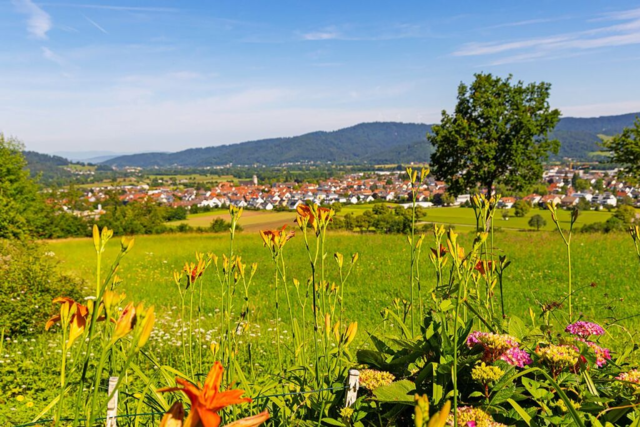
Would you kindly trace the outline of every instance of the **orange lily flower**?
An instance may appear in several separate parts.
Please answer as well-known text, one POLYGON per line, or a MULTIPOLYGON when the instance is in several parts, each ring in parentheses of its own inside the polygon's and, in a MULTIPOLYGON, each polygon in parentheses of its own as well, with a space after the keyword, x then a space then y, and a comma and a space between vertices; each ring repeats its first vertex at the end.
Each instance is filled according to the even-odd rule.
POLYGON ((271 230, 260 230, 260 234, 263 240, 265 247, 281 249, 286 243, 289 240, 295 236, 295 232, 291 231, 288 233, 284 233, 287 226, 285 223, 281 229, 271 230))
POLYGON ((185 265, 183 269, 187 274, 190 280, 188 284, 194 283, 196 279, 203 275, 205 268, 205 264, 204 260, 199 260, 197 264, 192 262, 185 262, 185 265))
POLYGON ((431 248, 431 250, 434 255, 434 256, 438 257, 438 252, 440 257, 444 257, 448 251, 446 247, 444 247, 441 243, 439 250, 435 248, 431 248))
POLYGON ((311 209, 311 207, 305 204, 299 204, 296 208, 297 213, 299 216, 303 218, 307 218, 308 222, 308 224, 313 226, 313 225, 315 221, 315 217, 311 209))
MULTIPOLYGON (((219 411, 228 406, 253 401, 249 397, 243 398, 244 391, 239 389, 233 390, 220 391, 220 386, 224 369, 220 362, 216 362, 211 369, 201 389, 187 381, 181 378, 176 378, 176 382, 183 387, 175 387, 160 389, 159 392, 181 391, 186 394, 191 402, 191 412, 189 416, 191 422, 187 427, 202 425, 205 427, 220 427, 221 418, 218 414, 219 411)), ((257 424, 235 424, 235 426, 257 426, 269 417, 265 418, 257 424)))
MULTIPOLYGON (((184 421, 184 410, 181 402, 175 402, 170 409, 164 416, 161 421, 160 427, 201 427, 202 423, 199 419, 195 420, 191 415, 184 421)), ((241 419, 226 425, 225 427, 257 427, 271 417, 266 409, 265 411, 253 416, 241 419)))
MULTIPOLYGON (((75 306, 75 313, 72 317, 80 316, 86 319, 88 315, 88 309, 86 306, 76 302, 72 299, 67 297, 57 297, 51 302, 55 303, 59 303, 68 307, 63 307, 70 313, 75 306)), ((61 316, 62 315, 58 314, 51 317, 47 322, 45 326, 45 330, 49 330, 54 324, 61 321, 61 316)), ((72 318, 68 320, 71 322, 75 319, 72 318)))
POLYGON ((331 221, 331 209, 314 205, 314 207, 309 206, 304 204, 299 204, 296 208, 298 216, 296 219, 296 221, 301 228, 304 223, 304 221, 314 229, 314 231, 318 232, 318 224, 316 220, 318 220, 321 224, 325 221, 331 221))
POLYGON ((481 260, 477 262, 475 267, 473 268, 478 271, 479 271, 481 275, 485 275, 487 271, 488 270, 492 270, 492 266, 493 262, 491 261, 484 261, 481 260), (486 270, 485 267, 485 262, 486 262, 486 270))

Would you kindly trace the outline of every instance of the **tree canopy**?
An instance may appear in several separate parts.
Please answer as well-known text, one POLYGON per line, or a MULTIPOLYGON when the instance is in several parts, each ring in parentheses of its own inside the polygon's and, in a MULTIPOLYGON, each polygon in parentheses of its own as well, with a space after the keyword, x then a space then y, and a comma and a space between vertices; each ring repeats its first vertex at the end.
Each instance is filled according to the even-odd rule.
POLYGON ((22 154, 23 146, 19 141, 13 138, 7 138, 0 132, 0 238, 23 238, 28 236, 32 233, 39 205, 38 188, 36 183, 29 178, 29 171, 25 169, 26 161, 22 154))
POLYGON ((602 145, 611 155, 610 162, 620 164, 624 167, 624 174, 636 179, 640 179, 640 117, 637 117, 632 127, 624 129, 621 134, 617 135, 612 138, 603 141, 602 145))
POLYGON ((462 82, 458 89, 458 102, 452 115, 443 110, 441 124, 432 126, 432 132, 427 139, 436 147, 431 159, 432 171, 437 177, 446 181, 450 192, 457 195, 480 185, 490 190, 495 183, 503 183, 516 191, 539 180, 543 173, 542 163, 552 153, 558 153, 559 142, 548 137, 560 119, 560 110, 551 109, 548 101, 551 85, 546 82, 525 84, 521 81, 513 84, 511 75, 505 79, 488 74, 476 74, 474 82, 469 87, 462 82))

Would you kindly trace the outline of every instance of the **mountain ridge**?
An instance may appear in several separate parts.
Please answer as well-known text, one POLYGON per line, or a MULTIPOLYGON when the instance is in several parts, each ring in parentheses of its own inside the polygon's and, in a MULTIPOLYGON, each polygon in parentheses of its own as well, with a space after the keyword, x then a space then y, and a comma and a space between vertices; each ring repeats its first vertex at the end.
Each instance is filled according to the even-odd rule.
MULTIPOLYGON (((402 163, 410 161, 427 161, 434 149, 425 138, 432 125, 419 123, 385 122, 367 122, 332 131, 316 131, 296 136, 255 140, 238 143, 187 149, 171 153, 153 152, 121 156, 106 160, 103 164, 118 167, 196 167, 221 166, 229 164, 242 165, 252 165, 257 164, 269 166, 291 163, 324 163, 357 164, 402 163)), ((561 148, 558 157, 589 158, 599 149, 600 135, 611 136, 621 132, 624 127, 631 126, 640 112, 620 115, 585 118, 566 117, 561 119, 551 136, 561 141, 561 148)))

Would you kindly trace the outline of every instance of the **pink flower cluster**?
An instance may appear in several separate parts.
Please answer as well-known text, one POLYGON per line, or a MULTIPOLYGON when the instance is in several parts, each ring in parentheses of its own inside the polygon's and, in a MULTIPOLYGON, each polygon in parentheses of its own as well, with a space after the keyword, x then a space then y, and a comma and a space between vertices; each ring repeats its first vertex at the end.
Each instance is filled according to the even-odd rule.
POLYGON ((519 344, 515 337, 508 335, 476 331, 470 334, 466 343, 469 348, 482 347, 484 351, 483 357, 483 361, 491 363, 497 360, 502 360, 514 366, 523 367, 531 363, 531 358, 527 352, 519 348, 519 344))
POLYGON ((597 367, 601 367, 605 365, 609 359, 611 360, 610 350, 606 348, 601 347, 597 344, 591 341, 587 341, 582 338, 576 338, 580 341, 584 342, 590 348, 595 352, 596 356, 596 363, 597 367))
POLYGON ((508 350, 500 356, 500 360, 502 360, 510 364, 521 368, 532 363, 532 360, 529 354, 525 351, 517 347, 513 347, 508 350))
POLYGON ((583 338, 587 338, 592 335, 599 336, 605 333, 604 329, 599 325, 595 323, 583 321, 577 321, 576 323, 570 324, 566 327, 565 332, 582 337, 583 338))

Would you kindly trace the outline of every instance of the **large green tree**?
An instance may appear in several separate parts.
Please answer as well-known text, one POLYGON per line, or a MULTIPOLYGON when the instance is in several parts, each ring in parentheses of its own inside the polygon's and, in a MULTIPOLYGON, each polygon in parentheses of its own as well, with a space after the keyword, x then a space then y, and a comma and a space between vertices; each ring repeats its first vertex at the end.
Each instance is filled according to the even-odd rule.
POLYGON ((640 181, 640 117, 637 117, 633 127, 625 128, 622 133, 604 141, 602 144, 607 151, 611 154, 610 162, 622 165, 624 168, 624 174, 640 181))
POLYGON ((542 162, 547 159, 550 152, 557 153, 560 143, 547 137, 560 119, 560 111, 549 106, 550 84, 544 82, 525 84, 521 81, 514 83, 511 76, 503 79, 489 74, 476 74, 474 82, 469 87, 462 82, 458 89, 457 105, 452 115, 443 110, 441 123, 433 127, 427 139, 436 147, 431 159, 432 172, 449 185, 449 192, 459 194, 479 186, 489 189, 495 184, 502 183, 515 190, 519 190, 539 180, 543 171, 542 162))
POLYGON ((14 138, 7 138, 0 132, 0 238, 25 238, 30 236, 37 227, 38 213, 44 207, 38 195, 38 186, 29 176, 29 172, 26 168, 26 161, 22 153, 23 145, 14 138))

